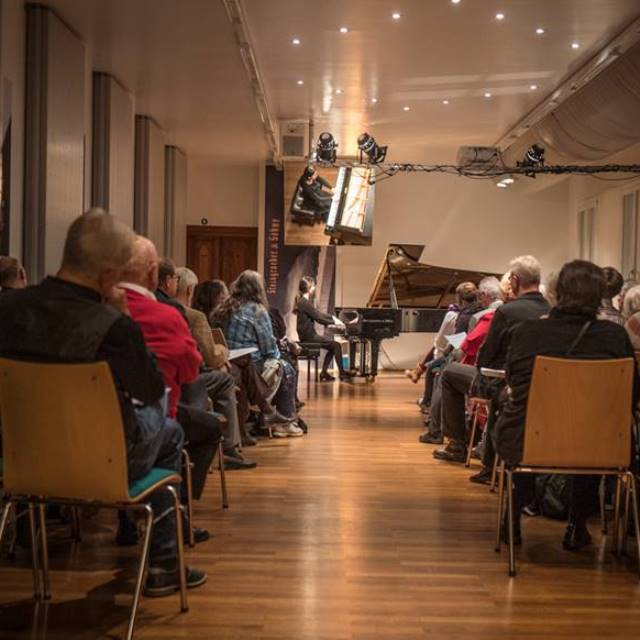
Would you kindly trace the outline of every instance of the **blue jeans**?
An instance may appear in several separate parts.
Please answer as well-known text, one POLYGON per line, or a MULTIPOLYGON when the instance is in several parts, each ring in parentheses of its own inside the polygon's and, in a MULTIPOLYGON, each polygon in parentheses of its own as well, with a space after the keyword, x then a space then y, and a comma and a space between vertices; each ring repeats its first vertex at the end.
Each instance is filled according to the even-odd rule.
POLYGON ((280 385, 274 397, 274 403, 279 413, 287 417, 295 418, 296 414, 296 410, 295 401, 297 385, 297 374, 291 365, 286 360, 281 360, 284 370, 284 374, 280 385))
MULTIPOLYGON (((135 410, 141 436, 139 440, 128 448, 128 477, 130 483, 145 476, 153 467, 168 469, 181 474, 181 453, 183 445, 184 435, 182 428, 176 421, 165 417, 160 409, 154 405, 135 410)), ((175 522, 175 513, 171 513, 153 526, 150 551, 150 565, 155 566, 161 565, 172 569, 177 559, 177 546, 175 522)), ((167 491, 163 490, 152 493, 149 499, 155 516, 173 506, 173 499, 167 491)))

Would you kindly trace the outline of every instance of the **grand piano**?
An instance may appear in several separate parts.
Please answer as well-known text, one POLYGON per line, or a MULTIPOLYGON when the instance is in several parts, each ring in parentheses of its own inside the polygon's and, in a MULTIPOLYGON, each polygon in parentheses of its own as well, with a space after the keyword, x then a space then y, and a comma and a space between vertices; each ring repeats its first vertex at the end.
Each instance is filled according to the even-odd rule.
POLYGON ((373 381, 377 375, 380 344, 382 340, 395 337, 401 333, 414 332, 437 332, 449 305, 456 302, 455 290, 460 283, 470 281, 476 284, 486 276, 496 274, 428 265, 419 261, 425 245, 401 244, 389 244, 377 274, 365 308, 339 308, 335 311, 346 326, 345 335, 349 342, 349 353, 350 367, 357 375, 373 381))

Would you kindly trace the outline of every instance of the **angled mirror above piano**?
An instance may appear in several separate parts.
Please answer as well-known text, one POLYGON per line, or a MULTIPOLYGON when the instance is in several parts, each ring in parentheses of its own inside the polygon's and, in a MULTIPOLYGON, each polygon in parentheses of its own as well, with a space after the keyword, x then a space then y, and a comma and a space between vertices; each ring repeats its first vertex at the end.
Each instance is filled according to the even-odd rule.
POLYGON ((391 243, 388 247, 378 271, 366 307, 377 307, 439 309, 445 309, 451 304, 456 302, 455 288, 463 282, 470 281, 477 285, 484 277, 494 275, 500 279, 502 275, 489 272, 465 270, 424 264, 419 261, 425 245, 403 244, 391 243))

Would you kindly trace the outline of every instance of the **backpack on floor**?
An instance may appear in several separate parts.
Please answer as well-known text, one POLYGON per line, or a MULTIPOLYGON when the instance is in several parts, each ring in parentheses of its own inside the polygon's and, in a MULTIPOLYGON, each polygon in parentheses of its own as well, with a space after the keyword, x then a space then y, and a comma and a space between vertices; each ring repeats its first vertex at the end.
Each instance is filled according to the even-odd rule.
POLYGON ((571 479, 569 476, 554 474, 544 474, 536 476, 535 490, 536 500, 539 510, 542 515, 553 519, 564 520, 568 519, 569 508, 571 496, 571 479))

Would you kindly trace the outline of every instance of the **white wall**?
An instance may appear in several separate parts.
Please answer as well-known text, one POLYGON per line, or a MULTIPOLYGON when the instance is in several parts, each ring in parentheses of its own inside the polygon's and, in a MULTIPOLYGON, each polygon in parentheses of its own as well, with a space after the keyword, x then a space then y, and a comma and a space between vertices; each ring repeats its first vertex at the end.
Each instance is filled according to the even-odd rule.
MULTIPOLYGON (((372 284, 388 242, 401 242, 426 245, 421 262, 444 266, 483 270, 503 273, 513 257, 526 253, 537 255, 545 271, 556 270, 569 256, 568 186, 565 182, 531 193, 523 180, 510 189, 498 189, 492 181, 482 181, 441 174, 401 174, 377 184, 373 243, 371 247, 338 247, 337 295, 336 304, 340 306, 363 306, 367 301, 372 284)), ((425 334, 404 334, 400 337, 383 345, 396 366, 413 365, 421 352, 425 352, 429 337, 425 334)))
POLYGON ((187 209, 186 224, 199 225, 202 218, 207 218, 211 226, 241 226, 254 227, 258 225, 258 199, 259 167, 258 162, 250 165, 224 165, 208 162, 200 158, 189 157, 188 161, 187 188, 187 209))
MULTIPOLYGON (((633 190, 640 190, 640 178, 619 181, 622 175, 611 174, 600 176, 609 180, 598 179, 586 176, 572 176, 569 180, 570 195, 569 200, 569 231, 570 257, 577 257, 579 252, 578 223, 578 212, 586 207, 595 205, 596 210, 594 232, 594 261, 602 266, 611 266, 620 269, 622 257, 622 202, 624 194, 633 190)), ((610 162, 623 164, 640 163, 640 145, 636 145, 624 152, 606 160, 603 164, 610 162)))

